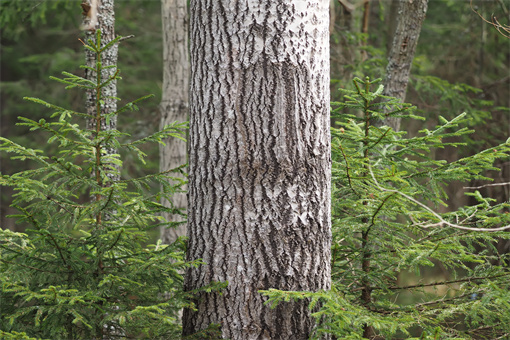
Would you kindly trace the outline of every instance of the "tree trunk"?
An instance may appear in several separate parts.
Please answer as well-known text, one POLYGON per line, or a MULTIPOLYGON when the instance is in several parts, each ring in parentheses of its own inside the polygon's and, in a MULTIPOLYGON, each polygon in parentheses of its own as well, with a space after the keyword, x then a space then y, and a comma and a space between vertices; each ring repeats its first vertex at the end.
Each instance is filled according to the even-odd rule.
MULTIPOLYGON (((170 123, 177 121, 188 121, 188 97, 189 69, 187 0, 162 0, 163 48, 163 81, 162 100, 160 104, 161 119, 160 124, 161 128, 170 123)), ((176 138, 167 138, 165 146, 160 146, 160 172, 175 168, 186 163, 186 143, 176 138)), ((184 223, 174 228, 162 228, 160 237, 164 243, 172 243, 177 237, 186 235, 186 225, 184 223)), ((162 202, 165 206, 179 209, 185 212, 187 205, 186 192, 176 193, 172 196, 172 204, 166 200, 162 202)), ((183 222, 184 218, 177 214, 163 214, 166 219, 173 222, 183 222)))
MULTIPOLYGON (((409 80, 410 72, 423 22, 425 18, 428 5, 428 0, 398 0, 398 8, 397 23, 393 40, 388 57, 388 65, 386 71, 386 76, 384 82, 384 95, 395 97, 403 101, 405 100, 407 86, 409 80)), ((400 118, 390 117, 385 120, 386 124, 397 131, 400 129, 400 118)))
MULTIPOLYGON (((89 39, 97 44, 97 30, 101 29, 101 46, 104 46, 115 39, 115 26, 114 0, 89 0, 82 3, 84 19, 83 26, 87 43, 89 39)), ((110 77, 114 76, 118 68, 108 68, 109 66, 117 65, 118 55, 118 44, 115 44, 110 48, 101 53, 99 60, 97 54, 85 48, 86 67, 85 72, 85 78, 90 80, 96 83, 99 77, 100 82, 104 82, 110 77), (93 71, 99 61, 102 64, 102 71, 100 75, 93 71)), ((92 118, 87 121, 87 128, 96 131, 114 130, 117 126, 117 116, 111 116, 109 122, 105 119, 105 115, 113 113, 117 110, 117 90, 116 81, 114 80, 102 88, 99 95, 101 100, 99 120, 92 118)), ((104 340, 116 338, 124 335, 122 330, 110 324, 94 325, 96 337, 93 339, 104 340)), ((95 90, 87 90, 86 99, 86 112, 92 117, 97 117, 97 108, 96 106, 98 94, 95 90)), ((107 175, 112 182, 120 179, 118 166, 113 164, 107 165, 114 171, 108 172, 107 175)), ((103 265, 100 255, 99 258, 96 275, 102 275, 103 269, 103 265)), ((99 175, 99 165, 94 175, 98 180, 98 184, 108 186, 110 183, 103 183, 99 175)), ((114 148, 109 148, 104 151, 110 155, 118 153, 114 148)), ((110 216, 103 216, 99 213, 96 218, 99 224, 102 218, 106 219, 110 216)), ((101 197, 96 195, 90 199, 97 199, 101 197)), ((100 319, 102 319, 107 314, 103 314, 100 319)))
POLYGON ((203 259, 207 264, 187 270, 184 289, 191 291, 215 282, 228 282, 228 286, 220 293, 198 293, 195 300, 197 311, 185 310, 183 318, 184 336, 206 329, 212 323, 220 325, 222 337, 232 339, 308 339, 315 325, 306 301, 283 303, 273 310, 263 304, 266 299, 257 291, 270 288, 298 291, 314 291, 330 289, 330 182, 331 170, 329 120, 329 0, 253 1, 205 0, 191 2, 191 74, 188 221, 188 260, 203 259))
MULTIPOLYGON (((104 46, 115 38, 115 27, 114 0, 89 0, 83 3, 89 6, 82 6, 85 17, 83 27, 85 30, 86 41, 91 40, 96 42, 96 30, 101 29, 101 46, 104 46)), ((117 88, 115 79, 102 89, 101 96, 103 102, 101 105, 101 116, 117 111, 117 88)), ((118 44, 116 44, 101 54, 101 61, 103 69, 101 76, 103 82, 110 77, 114 75, 117 70, 116 68, 106 68, 113 65, 117 65, 118 55, 118 44)), ((96 117, 96 94, 95 90, 88 90, 86 98, 86 107, 87 113, 93 117, 96 117)), ((98 60, 95 53, 85 48, 86 67, 94 69, 98 60)), ((101 131, 117 129, 117 116, 112 116, 108 124, 105 119, 101 119, 101 131)), ((97 76, 94 72, 89 69, 85 69, 85 78, 96 82, 97 76)), ((87 128, 95 130, 96 124, 96 119, 89 119, 87 128)), ((113 154, 118 153, 113 148, 105 151, 109 154, 113 154)))

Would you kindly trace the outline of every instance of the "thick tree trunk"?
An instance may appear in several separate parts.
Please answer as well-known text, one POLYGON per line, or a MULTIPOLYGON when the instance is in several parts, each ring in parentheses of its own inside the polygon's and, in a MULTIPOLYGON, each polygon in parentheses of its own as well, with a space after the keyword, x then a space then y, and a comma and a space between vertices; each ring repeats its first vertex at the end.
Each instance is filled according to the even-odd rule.
MULTIPOLYGON (((189 53, 188 48, 188 27, 187 0, 162 0, 163 48, 163 81, 162 100, 160 104, 161 120, 161 128, 170 123, 177 121, 183 122, 188 120, 189 53)), ((160 146, 160 172, 175 168, 186 163, 186 143, 176 138, 167 138, 165 146, 160 146)), ((161 228, 161 238, 164 243, 172 243, 177 237, 186 235, 186 226, 184 223, 175 228, 161 228)), ((162 202, 165 206, 180 209, 185 212, 187 205, 186 192, 173 194, 171 205, 166 199, 162 202)), ((164 216, 168 221, 177 222, 185 221, 183 217, 177 214, 165 214, 164 216)))
MULTIPOLYGON (((409 81, 410 72, 423 22, 425 18, 428 5, 428 0, 398 0, 398 5, 397 24, 388 57, 388 64, 384 84, 385 88, 383 94, 387 96, 395 97, 403 101, 405 100, 407 86, 409 81)), ((400 129, 400 118, 390 117, 386 119, 385 123, 397 131, 400 129)))
POLYGON ((221 325, 222 337, 232 339, 307 339, 315 325, 306 301, 283 303, 273 310, 263 304, 266 299, 257 291, 270 288, 299 291, 314 291, 330 288, 330 172, 329 97, 329 65, 328 0, 256 1, 204 0, 191 2, 191 71, 188 222, 188 260, 203 258, 206 264, 186 272, 185 288, 190 291, 218 281, 227 281, 229 286, 220 293, 197 293, 196 303, 197 311, 185 310, 183 318, 184 334, 188 335, 206 328, 213 323, 221 325))

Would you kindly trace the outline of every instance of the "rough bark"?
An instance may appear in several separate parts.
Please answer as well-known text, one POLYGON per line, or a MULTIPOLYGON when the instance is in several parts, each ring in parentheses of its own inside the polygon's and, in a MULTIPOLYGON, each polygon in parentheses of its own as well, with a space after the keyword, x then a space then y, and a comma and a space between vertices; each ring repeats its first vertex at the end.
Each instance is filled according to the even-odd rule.
MULTIPOLYGON (((405 100, 407 86, 409 81, 410 72, 423 22, 425 18, 428 5, 428 0, 398 0, 398 5, 397 23, 388 57, 388 64, 384 84, 384 95, 395 97, 403 101, 405 100)), ((388 117, 384 123, 398 131, 400 128, 400 118, 388 117)))
MULTIPOLYGON (((161 118, 160 123, 161 128, 170 123, 177 121, 183 122, 188 120, 189 64, 188 39, 188 23, 187 0, 162 0, 163 49, 163 80, 162 99, 160 105, 161 118)), ((178 167, 186 163, 186 143, 176 138, 165 139, 166 146, 160 146, 160 171, 164 171, 178 167)), ((172 243, 177 237, 186 235, 186 225, 182 224, 174 228, 162 228, 160 237, 164 243, 172 243)), ((186 192, 173 194, 171 203, 166 200, 162 202, 165 206, 179 209, 185 212, 187 207, 186 192)), ((163 214, 166 219, 173 222, 181 222, 185 219, 179 214, 163 214)))
MULTIPOLYGON (((88 6, 83 6, 85 17, 83 27, 85 30, 86 41, 91 40, 96 42, 96 30, 101 29, 101 46, 104 46, 115 38, 115 25, 114 0, 85 0, 84 3, 88 6)), ((115 97, 117 97, 117 90, 116 81, 112 81, 102 89, 101 96, 103 102, 100 109, 102 116, 117 111, 117 103, 115 97)), ((101 54, 101 62, 104 68, 113 65, 117 65, 118 53, 118 44, 116 44, 101 54)), ((94 117, 96 116, 96 94, 95 90, 88 90, 86 97, 86 109, 88 114, 94 117)), ((96 53, 84 48, 87 67, 94 69, 98 60, 96 53)), ((117 125, 117 116, 112 116, 108 125, 105 119, 101 119, 101 130, 109 130, 116 129, 117 125)), ((116 68, 104 69, 100 78, 104 81, 115 74, 116 68)), ((85 78, 95 82, 97 78, 97 74, 89 69, 85 69, 85 78)), ((96 119, 90 119, 86 127, 90 129, 96 129, 96 119)), ((110 149, 105 151, 109 154, 115 154, 116 150, 110 149)))
POLYGON ((202 287, 212 282, 228 282, 228 287, 220 293, 198 293, 195 300, 197 311, 185 310, 183 318, 184 335, 195 333, 213 323, 221 325, 222 337, 232 339, 307 339, 313 330, 314 322, 306 301, 283 303, 273 310, 263 304, 266 299, 257 291, 271 288, 298 291, 314 291, 330 288, 330 245, 331 241, 330 208, 329 63, 328 0, 297 0, 289 1, 255 0, 248 1, 205 0, 191 2, 190 50, 191 60, 188 222, 188 260, 203 259, 207 264, 186 271, 185 287, 188 291, 202 287))

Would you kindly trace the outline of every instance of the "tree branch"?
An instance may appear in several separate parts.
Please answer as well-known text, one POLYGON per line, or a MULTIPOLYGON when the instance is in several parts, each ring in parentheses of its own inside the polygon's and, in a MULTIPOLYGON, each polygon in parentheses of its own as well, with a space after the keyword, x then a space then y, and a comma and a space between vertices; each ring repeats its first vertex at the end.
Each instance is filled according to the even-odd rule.
POLYGON ((463 189, 479 189, 487 187, 498 186, 503 186, 510 185, 510 182, 506 182, 504 183, 498 183, 488 184, 480 186, 474 187, 463 187, 463 189))
POLYGON ((368 165, 372 178, 375 184, 379 190, 387 192, 391 192, 396 193, 418 205, 436 217, 439 221, 439 222, 427 224, 423 223, 414 223, 414 225, 418 226, 425 229, 435 227, 439 227, 446 226, 458 229, 470 231, 487 232, 492 232, 508 230, 510 229, 510 225, 505 226, 497 228, 475 228, 462 226, 457 224, 451 223, 445 220, 437 213, 421 202, 420 202, 412 197, 397 190, 384 188, 379 184, 374 175, 370 165, 368 165))

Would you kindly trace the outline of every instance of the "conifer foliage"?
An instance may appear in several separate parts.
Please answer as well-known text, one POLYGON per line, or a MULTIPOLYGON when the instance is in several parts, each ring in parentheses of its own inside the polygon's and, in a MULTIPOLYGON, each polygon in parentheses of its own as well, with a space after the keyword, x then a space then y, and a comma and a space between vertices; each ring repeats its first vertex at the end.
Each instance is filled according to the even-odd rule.
POLYGON ((171 201, 172 193, 179 191, 184 181, 179 168, 138 178, 118 179, 122 161, 118 154, 107 154, 106 149, 124 150, 135 153, 143 164, 145 155, 139 146, 145 143, 161 143, 166 137, 179 138, 186 128, 186 123, 173 123, 154 134, 138 140, 127 142, 129 134, 115 130, 101 130, 102 124, 97 123, 92 131, 83 127, 87 119, 94 119, 99 122, 136 109, 139 102, 151 96, 146 96, 128 103, 109 115, 101 115, 102 88, 115 79, 120 79, 118 69, 111 78, 101 79, 102 71, 101 54, 119 42, 119 37, 102 48, 98 30, 96 43, 90 40, 85 47, 97 55, 99 60, 91 71, 98 75, 96 82, 65 72, 63 79, 53 78, 69 87, 96 91, 97 107, 95 116, 69 110, 36 98, 24 98, 44 106, 52 111, 51 117, 37 120, 21 117, 20 125, 28 126, 32 130, 42 130, 49 135, 48 143, 57 146, 55 155, 46 155, 40 150, 26 148, 2 137, 0 151, 11 153, 13 162, 29 160, 38 164, 32 169, 0 177, 0 185, 13 187, 16 192, 12 205, 20 212, 13 218, 27 226, 25 234, 0 229, 0 338, 96 339, 178 337, 180 333, 178 313, 186 304, 181 288, 183 279, 180 274, 187 266, 199 264, 183 262, 183 240, 177 240, 173 245, 147 245, 149 230, 168 223, 160 217, 162 212, 179 213, 158 203, 162 197, 171 201), (150 194, 149 188, 161 186, 163 190, 157 194, 150 194))
POLYGON ((382 95, 383 87, 371 90, 377 82, 355 78, 353 91, 344 90, 344 102, 333 103, 333 115, 338 125, 332 129, 333 201, 332 291, 317 293, 264 291, 273 305, 292 299, 311 298, 311 307, 320 306, 315 315, 319 323, 316 333, 317 338, 329 333, 340 339, 410 339, 417 336, 421 339, 505 339, 510 337, 510 254, 498 254, 495 245, 499 238, 510 238, 509 203, 496 204, 489 198, 483 197, 476 189, 465 188, 466 194, 472 196, 477 203, 453 212, 439 213, 439 208, 446 205, 445 186, 452 181, 467 182, 472 179, 486 179, 487 170, 496 170, 493 165, 496 159, 508 159, 510 150, 508 142, 451 163, 430 158, 433 149, 459 147, 458 137, 472 132, 461 126, 468 121, 465 112, 452 120, 440 119, 441 124, 432 129, 423 128, 416 137, 374 123, 387 117, 414 118, 412 106, 382 95), (446 275, 433 275, 433 268, 441 268, 446 275))

